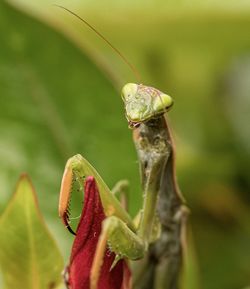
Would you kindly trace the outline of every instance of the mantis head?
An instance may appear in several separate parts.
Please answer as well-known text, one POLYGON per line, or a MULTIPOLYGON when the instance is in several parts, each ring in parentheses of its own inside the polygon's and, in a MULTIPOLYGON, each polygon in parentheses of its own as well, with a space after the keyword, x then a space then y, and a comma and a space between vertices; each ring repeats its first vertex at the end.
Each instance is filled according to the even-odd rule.
POLYGON ((165 94, 158 90, 152 87, 147 86, 140 84, 128 83, 123 87, 122 92, 122 98, 125 104, 126 116, 128 120, 130 127, 136 127, 140 125, 140 123, 147 121, 153 118, 156 118, 160 116, 170 109, 173 104, 173 99, 169 95, 165 94))

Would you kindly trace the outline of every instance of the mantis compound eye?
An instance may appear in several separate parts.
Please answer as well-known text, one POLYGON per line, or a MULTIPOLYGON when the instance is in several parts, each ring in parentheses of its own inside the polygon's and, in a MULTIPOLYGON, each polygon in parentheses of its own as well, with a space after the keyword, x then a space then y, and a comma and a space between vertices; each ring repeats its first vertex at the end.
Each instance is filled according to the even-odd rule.
POLYGON ((157 112, 161 113, 162 111, 166 112, 167 111, 171 108, 174 103, 172 98, 168 95, 163 93, 162 92, 159 96, 154 99, 154 105, 153 103, 154 109, 154 110, 157 114, 157 112))
POLYGON ((125 85, 122 90, 122 98, 124 102, 124 103, 132 101, 137 97, 136 92, 137 94, 138 85, 133 83, 129 83, 125 85))

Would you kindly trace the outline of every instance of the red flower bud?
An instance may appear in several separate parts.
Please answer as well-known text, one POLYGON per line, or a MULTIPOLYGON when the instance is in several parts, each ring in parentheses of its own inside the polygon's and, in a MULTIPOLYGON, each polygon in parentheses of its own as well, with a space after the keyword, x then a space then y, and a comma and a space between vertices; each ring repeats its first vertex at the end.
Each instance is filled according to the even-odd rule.
MULTIPOLYGON (((76 235, 73 245, 68 270, 69 277, 68 281, 70 289, 90 289, 90 273, 99 236, 100 236, 102 227, 102 221, 106 218, 101 201, 96 183, 94 177, 88 177, 85 182, 84 206, 80 220, 77 228, 76 235)), ((110 272, 110 269, 116 255, 107 248, 105 253, 98 283, 98 289, 130 289, 130 279, 131 275, 128 266, 125 260, 120 260, 110 272)))

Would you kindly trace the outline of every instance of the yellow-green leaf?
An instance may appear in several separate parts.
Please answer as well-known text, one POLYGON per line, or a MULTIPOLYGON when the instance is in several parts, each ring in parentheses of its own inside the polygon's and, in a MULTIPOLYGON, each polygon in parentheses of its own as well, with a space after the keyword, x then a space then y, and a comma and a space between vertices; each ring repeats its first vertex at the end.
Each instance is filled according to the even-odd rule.
POLYGON ((63 259, 54 240, 49 232, 39 209, 35 192, 29 179, 26 175, 22 175, 13 196, 0 219, 0 265, 6 289, 46 289, 57 288, 61 281, 60 275, 63 268, 63 259))

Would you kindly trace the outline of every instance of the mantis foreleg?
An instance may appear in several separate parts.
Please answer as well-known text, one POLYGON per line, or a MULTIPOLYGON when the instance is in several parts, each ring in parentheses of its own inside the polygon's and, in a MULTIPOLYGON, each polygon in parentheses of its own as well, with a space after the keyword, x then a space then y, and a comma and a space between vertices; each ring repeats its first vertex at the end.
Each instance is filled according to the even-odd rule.
POLYGON ((61 184, 60 196, 59 201, 59 215, 65 225, 69 230, 69 231, 73 232, 70 226, 69 221, 69 216, 68 207, 72 190, 73 183, 77 182, 82 189, 84 180, 87 176, 94 176, 98 186, 103 207, 106 216, 110 216, 114 215, 123 220, 128 226, 128 227, 134 231, 136 230, 132 220, 129 215, 122 207, 120 203, 114 196, 108 187, 100 176, 94 168, 90 165, 88 161, 79 154, 69 159, 66 164, 61 184))
POLYGON ((113 187, 111 192, 115 195, 118 195, 120 200, 121 205, 127 212, 128 210, 128 204, 129 194, 128 196, 129 182, 126 180, 121 180, 117 182, 114 187, 113 187))
POLYGON ((93 261, 91 272, 91 289, 97 289, 97 282, 99 278, 100 269, 102 264, 101 260, 102 260, 108 244, 108 249, 116 254, 116 258, 110 270, 112 270, 112 268, 116 263, 118 261, 123 258, 126 258, 130 260, 135 260, 140 259, 144 256, 145 250, 145 245, 142 239, 129 229, 125 223, 118 218, 114 216, 105 219, 102 225, 102 232, 99 238, 94 260, 93 261))

